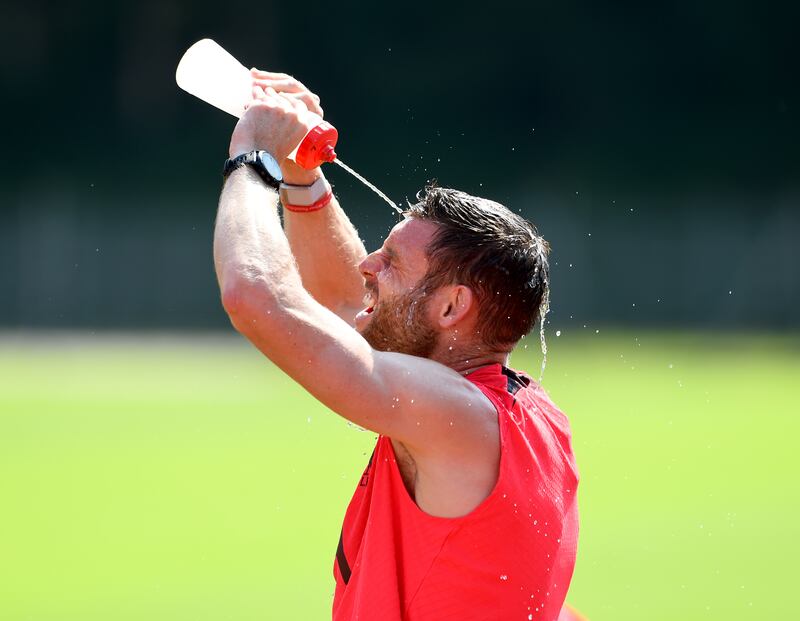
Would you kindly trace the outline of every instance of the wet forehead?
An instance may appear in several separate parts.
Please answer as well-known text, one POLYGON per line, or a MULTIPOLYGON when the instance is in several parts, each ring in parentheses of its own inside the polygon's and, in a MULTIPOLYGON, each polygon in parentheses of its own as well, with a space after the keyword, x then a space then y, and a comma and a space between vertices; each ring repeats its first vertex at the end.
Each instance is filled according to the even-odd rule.
POLYGON ((385 241, 383 247, 386 252, 413 267, 426 268, 427 264, 426 250, 432 239, 437 229, 437 225, 431 222, 421 220, 411 217, 407 217, 394 227, 385 241))

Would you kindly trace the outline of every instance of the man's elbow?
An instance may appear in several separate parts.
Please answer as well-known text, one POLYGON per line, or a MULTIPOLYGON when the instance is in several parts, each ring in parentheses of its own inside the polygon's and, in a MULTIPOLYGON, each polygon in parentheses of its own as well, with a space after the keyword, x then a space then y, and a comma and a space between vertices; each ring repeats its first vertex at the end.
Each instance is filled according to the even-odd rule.
POLYGON ((273 300, 263 292, 256 289, 253 284, 236 280, 222 287, 221 294, 221 300, 223 308, 227 314, 234 328, 245 336, 249 336, 260 327, 267 323, 272 313, 273 300))
POLYGON ((243 307, 244 289, 239 283, 226 284, 221 287, 221 301, 223 308, 228 315, 232 318, 238 315, 243 307))

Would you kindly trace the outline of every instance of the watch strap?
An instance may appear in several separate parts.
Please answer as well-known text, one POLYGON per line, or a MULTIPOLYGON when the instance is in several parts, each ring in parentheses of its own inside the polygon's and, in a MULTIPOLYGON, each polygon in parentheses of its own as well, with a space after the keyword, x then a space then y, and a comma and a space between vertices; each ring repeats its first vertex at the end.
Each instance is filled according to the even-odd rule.
POLYGON ((265 166, 262 158, 265 157, 273 158, 268 152, 262 151, 254 150, 226 160, 223 169, 223 177, 227 180, 228 176, 235 170, 244 166, 251 166, 265 182, 269 186, 276 190, 279 188, 281 180, 273 176, 265 166))
POLYGON ((314 181, 311 185, 303 186, 293 185, 281 183, 279 190, 280 198, 284 208, 290 211, 301 212, 315 211, 323 207, 330 202, 332 195, 332 190, 330 185, 324 177, 320 177, 314 181))

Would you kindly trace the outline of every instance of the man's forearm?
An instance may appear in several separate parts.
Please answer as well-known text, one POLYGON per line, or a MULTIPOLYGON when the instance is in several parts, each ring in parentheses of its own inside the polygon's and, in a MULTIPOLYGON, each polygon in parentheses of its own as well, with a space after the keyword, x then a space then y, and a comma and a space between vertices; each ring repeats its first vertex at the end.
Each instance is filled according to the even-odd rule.
POLYGON ((266 186, 255 171, 246 166, 232 172, 221 193, 214 235, 214 257, 216 270, 224 305, 230 313, 240 302, 235 298, 245 295, 257 295, 263 303, 278 308, 289 304, 303 289, 285 236, 281 227, 277 212, 278 194, 266 186))
MULTIPOLYGON (((313 212, 299 213, 284 210, 284 221, 285 231, 306 290, 320 303, 341 316, 342 310, 360 306, 364 295, 363 279, 357 267, 367 254, 356 230, 336 200, 332 198, 331 202, 321 209, 313 212)), ((313 177, 303 178, 302 183, 312 183, 313 177)), ((350 322, 353 318, 344 318, 350 322)))

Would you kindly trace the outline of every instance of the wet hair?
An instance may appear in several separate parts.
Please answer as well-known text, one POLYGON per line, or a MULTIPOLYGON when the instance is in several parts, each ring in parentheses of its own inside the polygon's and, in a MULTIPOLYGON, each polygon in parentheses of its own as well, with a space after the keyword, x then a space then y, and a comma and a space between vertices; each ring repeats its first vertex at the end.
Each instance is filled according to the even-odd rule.
POLYGON ((421 284, 430 292, 444 285, 457 284, 468 286, 476 295, 479 309, 477 328, 481 341, 488 347, 510 350, 547 312, 549 289, 548 243, 539 235, 534 225, 497 202, 431 184, 417 194, 417 203, 408 205, 404 215, 436 223, 439 227, 427 249, 429 266, 421 284))

